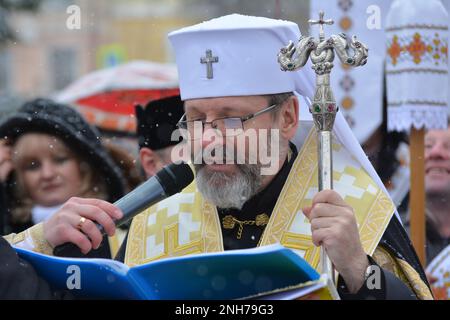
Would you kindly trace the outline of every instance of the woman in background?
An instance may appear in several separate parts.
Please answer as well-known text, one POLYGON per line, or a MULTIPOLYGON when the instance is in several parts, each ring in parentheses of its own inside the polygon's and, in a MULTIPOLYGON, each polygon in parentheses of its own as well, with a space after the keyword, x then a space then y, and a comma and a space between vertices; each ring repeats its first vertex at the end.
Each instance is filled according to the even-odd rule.
MULTIPOLYGON (((7 209, 4 234, 21 232, 31 226, 47 219, 60 208, 62 204, 72 197, 96 198, 114 202, 125 194, 126 182, 120 169, 112 159, 100 141, 100 134, 84 120, 80 114, 68 106, 45 99, 37 99, 27 103, 15 113, 0 122, 0 135, 3 141, 3 156, 0 162, 0 172, 4 179, 4 199, 7 209), (5 174, 9 166, 10 172, 5 174)), ((112 248, 106 240, 98 250, 102 250, 102 257, 112 257, 118 248, 112 248)))

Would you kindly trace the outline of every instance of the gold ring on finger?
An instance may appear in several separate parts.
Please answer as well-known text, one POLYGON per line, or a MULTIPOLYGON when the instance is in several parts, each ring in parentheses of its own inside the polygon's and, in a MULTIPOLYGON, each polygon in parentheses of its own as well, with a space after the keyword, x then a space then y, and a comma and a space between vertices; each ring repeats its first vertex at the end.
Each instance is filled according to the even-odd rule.
POLYGON ((77 225, 77 227, 80 231, 82 228, 83 223, 87 220, 86 219, 85 217, 81 217, 77 225))

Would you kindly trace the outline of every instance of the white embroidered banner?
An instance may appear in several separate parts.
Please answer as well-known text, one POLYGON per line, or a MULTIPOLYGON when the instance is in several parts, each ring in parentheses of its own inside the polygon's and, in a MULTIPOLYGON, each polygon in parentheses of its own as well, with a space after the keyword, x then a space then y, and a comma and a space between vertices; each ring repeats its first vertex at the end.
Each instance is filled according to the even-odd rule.
POLYGON ((436 0, 423 1, 419 0, 397 0, 392 3, 386 22, 386 65, 388 109, 388 131, 407 131, 412 127, 419 129, 447 129, 449 79, 448 48, 448 14, 440 1, 436 0))

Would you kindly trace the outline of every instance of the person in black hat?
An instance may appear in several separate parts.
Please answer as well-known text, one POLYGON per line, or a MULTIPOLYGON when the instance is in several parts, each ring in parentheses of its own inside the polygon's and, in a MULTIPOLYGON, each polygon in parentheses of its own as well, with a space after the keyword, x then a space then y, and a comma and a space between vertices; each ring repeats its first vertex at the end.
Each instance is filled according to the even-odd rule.
POLYGON ((176 161, 172 156, 172 148, 181 141, 177 139, 172 139, 172 132, 177 129, 177 124, 183 115, 183 103, 179 95, 169 97, 151 101, 144 107, 137 105, 135 109, 137 124, 137 133, 140 152, 140 161, 143 169, 148 178, 154 175, 166 165, 176 161))
MULTIPOLYGON (((100 134, 84 120, 78 112, 68 106, 45 99, 36 99, 25 104, 15 113, 0 122, 0 136, 5 144, 10 146, 10 157, 5 157, 12 165, 13 169, 4 183, 8 212, 6 221, 10 228, 9 232, 18 233, 49 218, 66 202, 73 197, 102 199, 110 202, 114 202, 124 195, 125 180, 120 169, 111 158, 100 141, 100 134)), ((101 247, 102 253, 95 256, 111 257, 107 240, 101 247)), ((79 254, 74 252, 75 257, 79 254)))

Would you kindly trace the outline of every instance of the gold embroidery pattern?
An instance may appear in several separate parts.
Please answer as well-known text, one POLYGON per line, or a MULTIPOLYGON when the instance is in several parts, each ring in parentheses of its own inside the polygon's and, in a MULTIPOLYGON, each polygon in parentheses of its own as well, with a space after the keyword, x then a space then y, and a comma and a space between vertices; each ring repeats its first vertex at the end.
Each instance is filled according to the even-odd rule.
POLYGON ((396 262, 394 257, 386 250, 381 246, 378 246, 375 250, 372 256, 372 257, 380 267, 387 270, 391 272, 398 278, 401 280, 410 287, 411 291, 413 289, 412 288, 408 280, 399 266, 396 262))
POLYGON ((33 241, 34 247, 33 251, 41 253, 48 255, 53 255, 53 248, 47 241, 44 236, 44 230, 43 223, 38 223, 40 224, 35 225, 24 232, 26 232, 31 237, 33 241))
POLYGON ((218 213, 216 207, 211 204, 203 199, 202 210, 204 220, 202 233, 205 240, 204 248, 204 252, 216 252, 223 251, 223 242, 222 235, 218 213))
POLYGON ((419 299, 424 300, 434 300, 433 296, 430 290, 426 284, 422 280, 419 275, 414 268, 405 261, 401 259, 396 258, 397 263, 399 264, 406 277, 411 284, 413 290, 419 299))
POLYGON ((2 237, 12 245, 14 245, 23 241, 24 241, 27 236, 32 238, 33 243, 34 247, 33 251, 44 254, 49 255, 53 255, 53 248, 47 241, 44 236, 43 223, 39 223, 28 229, 18 234, 13 233, 2 237))
POLYGON ((285 232, 280 242, 287 247, 292 249, 301 250, 305 252, 304 257, 305 260, 310 261, 310 265, 314 268, 317 269, 319 265, 320 259, 320 248, 313 245, 311 236, 302 235, 290 232, 285 232))
MULTIPOLYGON (((155 216, 156 222, 151 224, 147 223, 145 234, 146 234, 146 238, 152 235, 155 237, 155 245, 163 244, 165 239, 165 234, 164 229, 168 226, 175 224, 179 221, 179 212, 175 214, 169 216, 168 210, 167 206, 157 211, 155 210, 150 214, 155 216)), ((145 252, 149 252, 146 241, 145 246, 146 247, 145 252)), ((147 219, 148 220, 150 215, 149 215, 147 219)))
POLYGON ((370 208, 366 217, 359 227, 360 233, 361 242, 366 253, 372 255, 378 244, 395 210, 395 207, 392 201, 380 190, 379 190, 375 199, 375 200, 370 208), (381 229, 380 226, 384 226, 381 229))
POLYGON ((178 228, 178 223, 171 226, 165 228, 164 239, 164 249, 165 255, 174 256, 179 256, 198 253, 201 253, 203 248, 202 241, 198 240, 189 243, 184 245, 179 245, 178 234, 179 226, 178 228))
POLYGON ((143 259, 139 264, 148 263, 152 261, 159 260, 167 258, 187 255, 192 254, 198 254, 203 252, 203 241, 200 239, 190 242, 184 245, 179 245, 178 230, 178 223, 164 228, 164 252, 159 255, 143 259))
POLYGON ((178 233, 179 227, 178 223, 175 223, 164 228, 164 253, 158 256, 149 258, 143 260, 143 264, 152 261, 171 257, 182 256, 192 254, 197 254, 203 252, 203 243, 200 239, 196 240, 184 245, 179 245, 179 240, 178 233))
POLYGON ((155 214, 156 223, 149 223, 150 215, 146 221, 145 239, 154 236, 156 246, 161 246, 162 251, 159 255, 153 248, 148 248, 149 243, 145 240, 144 247, 144 256, 143 263, 165 258, 195 253, 199 253, 203 252, 203 243, 201 239, 201 215, 199 209, 197 198, 198 194, 195 189, 195 185, 191 184, 179 195, 172 199, 166 201, 161 207, 157 205, 151 214, 155 214), (193 223, 197 223, 199 226, 198 232, 187 227, 188 222, 180 223, 180 212, 187 213, 193 223), (180 237, 181 233, 185 235, 185 240, 183 245, 180 237), (152 256, 147 256, 150 252, 152 256))
POLYGON ((167 206, 158 210, 156 205, 148 209, 134 218, 130 230, 126 253, 126 257, 125 261, 127 265, 133 266, 164 258, 188 254, 207 252, 214 252, 223 250, 221 231, 216 208, 204 201, 194 182, 179 195, 173 197, 167 205, 167 206), (180 212, 191 213, 193 221, 199 223, 200 227, 199 231, 193 231, 189 232, 189 242, 181 245, 179 245, 180 237, 179 233, 182 228, 179 220, 180 216, 180 212), (148 257, 148 252, 151 252, 151 248, 147 248, 147 240, 150 235, 155 237, 156 245, 160 245, 163 251, 159 254, 154 254, 148 257), (168 216, 168 207, 173 205, 172 209, 176 207, 178 212, 168 216), (183 195, 195 199, 187 203, 183 203, 183 195), (151 218, 157 223, 149 223, 150 215, 157 215, 151 218))
POLYGON ((426 300, 433 300, 432 294, 428 287, 422 280, 417 272, 405 261, 401 259, 393 257, 387 250, 380 246, 378 246, 374 252, 372 257, 377 263, 381 267, 391 272, 398 278, 403 282, 415 293, 419 299, 426 300))
POLYGON ((281 240, 283 233, 289 229, 288 227, 298 210, 297 209, 305 195, 307 188, 316 168, 315 157, 313 156, 317 153, 317 148, 315 144, 311 143, 313 130, 311 130, 305 142, 303 147, 293 165, 284 187, 281 192, 265 231, 261 237, 260 245, 267 245, 279 242, 285 245, 281 240))
POLYGON ((125 263, 130 267, 135 266, 140 264, 144 256, 143 248, 145 241, 145 232, 147 217, 149 213, 151 208, 150 208, 134 217, 129 231, 129 237, 127 243, 125 259, 125 263))

